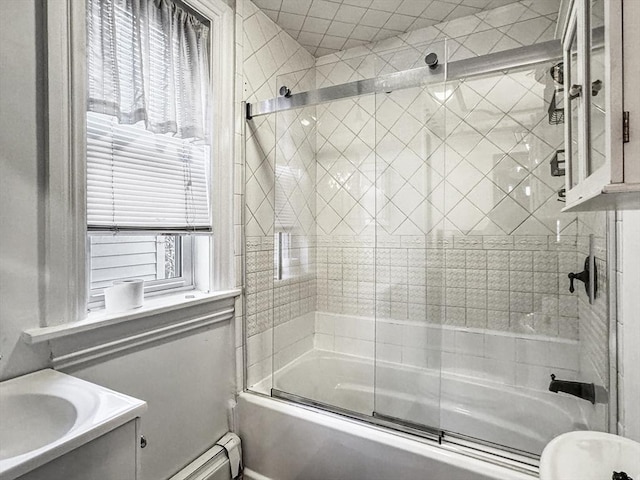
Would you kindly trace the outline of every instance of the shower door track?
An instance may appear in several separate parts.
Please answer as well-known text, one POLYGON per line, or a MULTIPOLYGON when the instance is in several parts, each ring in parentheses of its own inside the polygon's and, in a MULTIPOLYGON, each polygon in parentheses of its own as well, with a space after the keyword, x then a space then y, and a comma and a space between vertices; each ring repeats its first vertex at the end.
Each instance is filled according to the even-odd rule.
POLYGON ((538 456, 474 438, 415 423, 373 412, 369 415, 356 412, 272 388, 271 397, 279 400, 320 411, 326 414, 334 414, 358 422, 383 429, 402 436, 432 443, 436 443, 443 448, 503 467, 507 467, 525 474, 538 476, 538 456))
MULTIPOLYGON (((245 116, 248 121, 255 117, 300 108, 312 106, 353 97, 422 86, 434 82, 434 78, 441 81, 453 81, 475 76, 524 67, 563 58, 563 52, 560 40, 551 40, 536 44, 451 62, 435 70, 427 66, 383 75, 374 78, 359 80, 342 84, 270 99, 254 103, 245 103, 245 116)), ((604 27, 594 28, 593 39, 593 46, 597 47, 604 44, 604 27)))
POLYGON ((368 424, 386 428, 439 443, 440 444, 442 440, 443 432, 438 429, 415 424, 409 424, 409 422, 398 422, 390 417, 380 416, 372 412, 373 415, 362 414, 357 412, 310 399, 305 397, 272 388, 271 393, 272 397, 315 408, 349 418, 365 422, 368 424))

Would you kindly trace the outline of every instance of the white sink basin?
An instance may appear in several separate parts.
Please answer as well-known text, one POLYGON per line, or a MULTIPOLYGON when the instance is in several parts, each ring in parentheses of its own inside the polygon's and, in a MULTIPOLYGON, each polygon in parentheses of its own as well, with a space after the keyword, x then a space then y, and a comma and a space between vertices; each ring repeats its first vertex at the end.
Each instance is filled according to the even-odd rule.
POLYGON ((146 409, 145 402, 52 370, 44 370, 0 383, 0 480, 12 480, 108 432, 141 415, 146 409))
POLYGON ((77 415, 76 410, 72 403, 63 398, 49 395, 35 394, 13 394, 2 397, 2 403, 0 407, 2 414, 2 427, 0 431, 0 460, 17 456, 51 443, 65 435, 74 425, 77 415), (38 435, 33 434, 37 431, 38 435))
POLYGON ((540 480, 611 480, 614 472, 624 472, 634 480, 640 480, 640 443, 619 436, 600 432, 578 431, 564 434, 557 437, 546 446, 542 454, 540 464, 540 480))

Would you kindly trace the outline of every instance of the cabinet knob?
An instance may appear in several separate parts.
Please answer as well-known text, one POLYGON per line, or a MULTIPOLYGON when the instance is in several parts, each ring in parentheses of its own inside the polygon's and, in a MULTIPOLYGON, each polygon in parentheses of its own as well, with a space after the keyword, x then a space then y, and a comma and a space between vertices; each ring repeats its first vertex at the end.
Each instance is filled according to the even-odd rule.
POLYGON ((147 445, 147 440, 145 436, 143 435, 141 435, 140 438, 140 448, 145 448, 147 445))
POLYGON ((572 100, 582 95, 582 85, 572 85, 569 91, 569 98, 572 100))

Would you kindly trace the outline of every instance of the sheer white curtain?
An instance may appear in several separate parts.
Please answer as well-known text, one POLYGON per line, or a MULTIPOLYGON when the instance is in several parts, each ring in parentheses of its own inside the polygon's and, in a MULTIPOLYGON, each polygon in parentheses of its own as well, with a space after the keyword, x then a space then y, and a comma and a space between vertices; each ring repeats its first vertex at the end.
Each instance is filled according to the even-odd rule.
POLYGON ((192 14, 170 0, 88 0, 87 7, 88 47, 88 111, 115 116, 120 124, 131 124, 144 121, 147 130, 154 133, 171 133, 180 138, 204 140, 207 134, 208 116, 207 108, 210 84, 208 66, 208 49, 209 27, 192 14))
POLYGON ((87 225, 90 232, 116 231, 210 232, 212 228, 210 196, 210 149, 208 135, 212 128, 207 117, 211 84, 209 77, 209 25, 184 8, 170 0, 87 0, 88 14, 88 48, 87 177, 87 225))

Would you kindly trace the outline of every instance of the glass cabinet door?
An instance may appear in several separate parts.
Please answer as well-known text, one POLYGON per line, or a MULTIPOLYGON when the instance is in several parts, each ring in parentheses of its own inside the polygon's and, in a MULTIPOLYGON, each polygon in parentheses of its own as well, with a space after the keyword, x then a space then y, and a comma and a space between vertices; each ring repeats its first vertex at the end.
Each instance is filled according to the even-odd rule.
MULTIPOLYGON (((587 17, 591 0, 577 0, 572 5, 563 39, 565 74, 565 88, 566 128, 565 132, 568 166, 567 190, 571 191, 589 176, 591 170, 590 160, 592 151, 590 122, 591 102, 592 95, 589 79, 589 69, 595 63, 589 59, 588 46, 592 37, 587 30, 589 24, 587 17)), ((602 129, 605 123, 599 122, 602 129)))
POLYGON ((573 23, 573 27, 569 37, 568 47, 565 52, 566 78, 565 104, 567 110, 566 115, 567 135, 566 133, 567 143, 566 148, 568 153, 567 157, 569 161, 569 176, 568 178, 569 188, 575 187, 578 183, 580 179, 580 133, 579 135, 581 101, 579 96, 575 96, 580 84, 579 78, 577 20, 574 16, 573 23))
POLYGON ((619 204, 615 199, 615 195, 605 195, 612 192, 627 191, 616 183, 625 183, 622 120, 623 109, 622 60, 622 3, 614 0, 573 0, 563 34, 565 105, 565 129, 567 170, 566 189, 567 211, 580 205, 580 210, 589 209, 618 208, 619 204))
POLYGON ((590 100, 589 125, 590 131, 590 152, 588 160, 586 176, 589 176, 606 164, 606 126, 607 116, 605 99, 608 92, 605 75, 605 55, 604 32, 605 0, 591 0, 588 16, 590 20, 590 39, 589 72, 591 87, 591 92, 585 92, 590 100))

